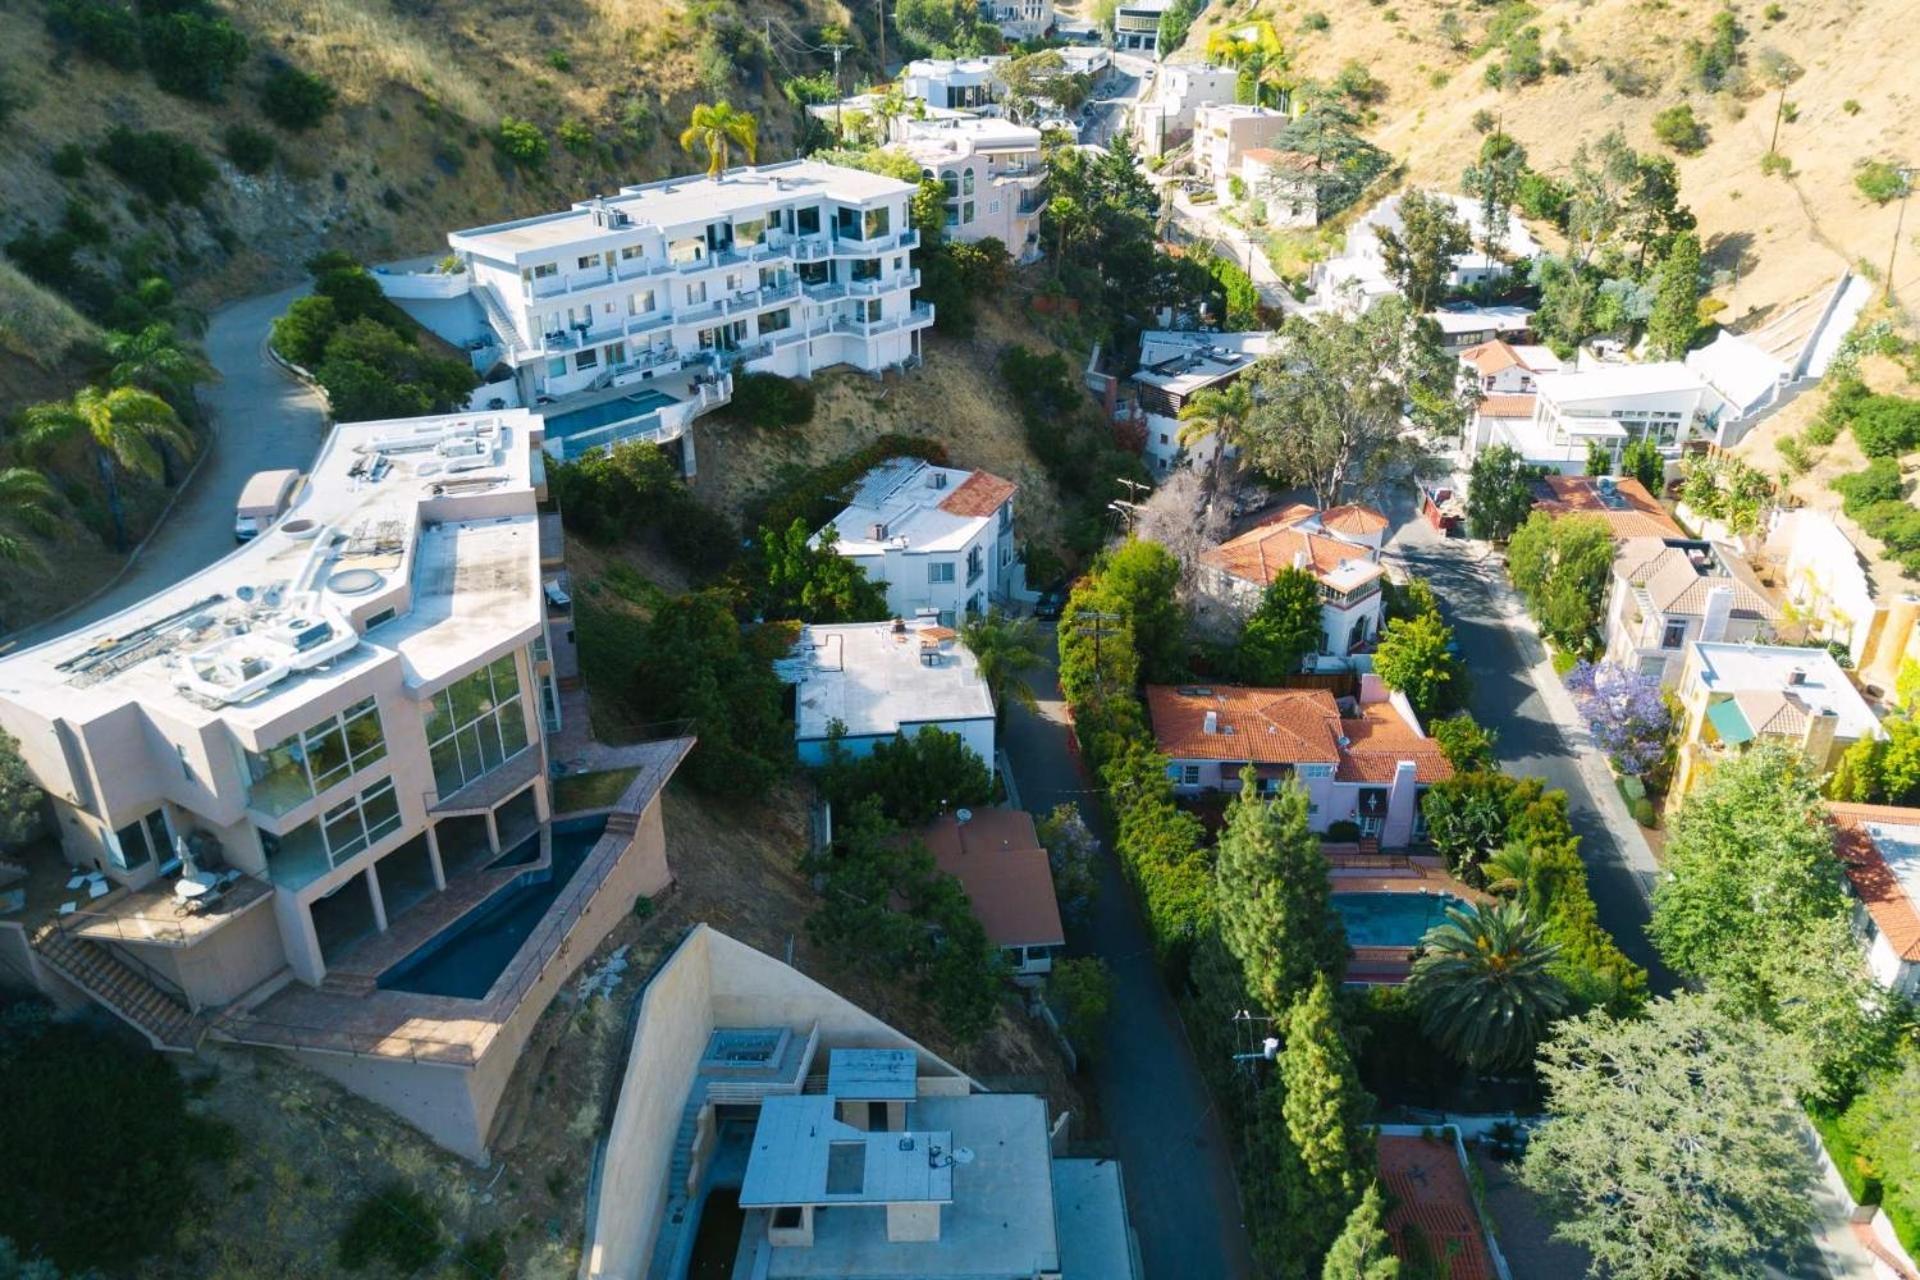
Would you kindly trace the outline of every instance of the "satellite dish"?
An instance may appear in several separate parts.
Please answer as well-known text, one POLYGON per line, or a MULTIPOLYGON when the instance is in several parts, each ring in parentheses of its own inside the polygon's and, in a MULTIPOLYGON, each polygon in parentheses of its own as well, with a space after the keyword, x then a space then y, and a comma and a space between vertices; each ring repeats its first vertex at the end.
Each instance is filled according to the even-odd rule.
POLYGON ((950 1151, 950 1158, 954 1164, 963 1165, 971 1163, 976 1156, 969 1148, 957 1146, 950 1151))

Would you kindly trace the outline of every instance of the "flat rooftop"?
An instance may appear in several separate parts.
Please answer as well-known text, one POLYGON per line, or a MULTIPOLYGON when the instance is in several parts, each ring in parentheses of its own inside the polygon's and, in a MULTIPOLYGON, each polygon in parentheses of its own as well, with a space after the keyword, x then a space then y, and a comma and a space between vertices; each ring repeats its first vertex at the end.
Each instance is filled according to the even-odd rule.
POLYGON ((826 199, 857 205, 873 201, 911 196, 916 188, 895 178, 802 158, 773 165, 734 167, 717 178, 695 175, 622 188, 617 194, 580 202, 565 211, 460 231, 449 235, 450 246, 505 260, 594 241, 615 231, 650 228, 664 230, 705 224, 774 205, 826 199), (596 204, 623 213, 630 220, 627 228, 609 228, 596 219, 596 204))
POLYGON ((1534 311, 1525 307, 1510 305, 1498 305, 1486 307, 1448 307, 1429 312, 1427 318, 1433 320, 1445 335, 1490 330, 1508 332, 1530 328, 1534 311))
POLYGON ((837 1099, 866 1100, 911 1100, 917 1093, 917 1056, 908 1049, 832 1049, 829 1053, 827 1094, 837 1099))
POLYGON ((740 1198, 742 1207, 861 1204, 949 1203, 953 1193, 951 1133, 922 1126, 896 1132, 860 1130, 835 1118, 836 1099, 827 1095, 768 1096, 761 1105, 740 1198))
POLYGON ((1279 335, 1265 331, 1222 333, 1175 331, 1149 331, 1142 334, 1140 366, 1133 376, 1135 382, 1161 389, 1171 394, 1185 396, 1247 370, 1262 357, 1279 351, 1279 335))
POLYGON ((1111 1159, 1056 1159, 1053 1163, 1053 1186, 1062 1280, 1124 1280, 1135 1275, 1119 1164, 1111 1159))
MULTIPOLYGON (((1854 740, 1879 734, 1879 720, 1832 656, 1823 648, 1694 642, 1695 664, 1705 687, 1712 693, 1736 695, 1757 694, 1783 696, 1801 716, 1832 711, 1838 718, 1837 737, 1854 740)), ((1741 706, 1751 727, 1760 733, 1769 731, 1767 724, 1753 724, 1753 711, 1761 709, 1759 703, 1741 706)))
POLYGON ((1621 364, 1579 371, 1542 374, 1537 381, 1538 393, 1548 401, 1562 405, 1639 396, 1677 394, 1706 391, 1706 384, 1699 374, 1682 362, 1668 361, 1646 364, 1621 364))
MULTIPOLYGON (((950 1196, 940 1209, 940 1240, 921 1242, 888 1242, 885 1211, 877 1207, 864 1212, 847 1209, 815 1215, 813 1246, 769 1248, 767 1277, 921 1277, 931 1280, 1041 1274, 1058 1269, 1060 1254, 1052 1191, 1052 1168, 1045 1101, 1032 1095, 974 1094, 965 1096, 923 1098, 908 1105, 906 1123, 910 1134, 936 1133, 950 1136, 948 1152, 961 1153, 947 1169, 950 1196)), ((904 1133, 874 1133, 873 1138, 897 1147, 904 1133)), ((767 1104, 816 1101, 815 1095, 772 1099, 767 1104)), ((743 1190, 743 1205, 752 1198, 743 1190)))
POLYGON ((959 154, 969 150, 981 152, 1009 152, 1038 151, 1042 142, 1039 129, 998 118, 969 115, 949 115, 925 120, 907 120, 904 124, 906 141, 900 147, 910 156, 959 154))
POLYGON ((891 622, 805 626, 792 654, 776 665, 784 679, 797 685, 797 735, 800 740, 825 740, 832 721, 841 721, 850 737, 892 735, 906 726, 964 720, 992 720, 995 711, 973 655, 955 640, 926 633, 954 633, 928 624, 908 623, 897 632, 891 622), (932 661, 922 659, 926 648, 932 648, 932 661))
POLYGON ((917 459, 903 458, 878 465, 861 479, 848 505, 829 522, 837 529, 839 554, 854 557, 882 556, 888 549, 932 553, 961 551, 1017 491, 1015 484, 989 473, 938 466, 917 459))
POLYGON ((0 696, 47 716, 81 724, 131 703, 196 726, 219 719, 240 727, 264 725, 312 696, 365 670, 368 664, 398 656, 410 684, 425 685, 533 633, 541 620, 539 551, 529 443, 539 421, 524 410, 341 424, 324 441, 303 492, 279 523, 220 560, 126 610, 0 661, 0 696), (366 635, 356 634, 367 618, 392 608, 395 618, 366 635))

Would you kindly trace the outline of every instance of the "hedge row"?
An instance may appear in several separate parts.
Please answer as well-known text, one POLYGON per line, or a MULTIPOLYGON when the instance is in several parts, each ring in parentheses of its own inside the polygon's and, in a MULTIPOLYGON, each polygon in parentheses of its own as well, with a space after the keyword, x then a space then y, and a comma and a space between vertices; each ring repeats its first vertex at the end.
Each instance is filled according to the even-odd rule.
POLYGON ((763 527, 786 529, 796 518, 804 521, 810 529, 822 526, 840 510, 845 490, 873 467, 898 457, 915 457, 939 466, 948 464, 947 446, 930 438, 889 433, 849 455, 799 475, 753 506, 744 523, 748 529, 763 527))

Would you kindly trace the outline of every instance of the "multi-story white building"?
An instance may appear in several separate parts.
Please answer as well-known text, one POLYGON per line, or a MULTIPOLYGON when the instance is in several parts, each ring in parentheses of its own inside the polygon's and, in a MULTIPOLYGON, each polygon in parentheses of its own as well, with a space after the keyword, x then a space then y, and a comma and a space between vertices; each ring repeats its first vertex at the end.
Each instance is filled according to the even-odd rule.
MULTIPOLYGON (((1394 195, 1383 200, 1352 225, 1341 253, 1317 265, 1311 278, 1324 304, 1350 312, 1365 311, 1382 298, 1398 291, 1387 269, 1378 234, 1382 229, 1398 234, 1403 230, 1399 209, 1400 196, 1394 195)), ((1447 202, 1471 234, 1472 248, 1456 256, 1446 284, 1451 288, 1464 288, 1487 283, 1511 273, 1507 260, 1524 260, 1538 253, 1538 243, 1517 216, 1509 213, 1500 258, 1488 254, 1483 247, 1488 233, 1484 209, 1477 200, 1459 195, 1428 191, 1428 195, 1447 202)))
POLYGON ((860 565, 869 580, 886 583, 888 607, 900 618, 934 614, 950 624, 968 615, 984 613, 994 601, 1006 600, 1019 584, 1019 556, 1013 528, 1013 500, 1018 488, 1011 482, 983 471, 970 472, 906 458, 878 465, 861 480, 850 503, 830 522, 838 537, 837 551, 860 565))
POLYGON ((917 360, 921 332, 933 323, 932 307, 911 300, 919 278, 910 261, 919 239, 908 214, 914 186, 886 176, 805 160, 632 186, 561 212, 457 232, 449 237, 497 340, 499 358, 515 368, 527 404, 570 398, 543 410, 548 451, 564 457, 626 439, 678 440, 694 416, 727 400, 735 367, 799 377, 834 364, 875 371, 917 360))
POLYGON ((1672 686, 1678 682, 1688 644, 1695 641, 1736 643, 1768 639, 1783 615, 1760 582, 1733 548, 1703 540, 1633 537, 1617 544, 1605 629, 1607 660, 1672 686))
POLYGON ((1221 388, 1248 373, 1259 359, 1278 350, 1278 335, 1267 331, 1224 333, 1178 330, 1155 330, 1142 333, 1140 365, 1131 378, 1140 427, 1144 432, 1142 453, 1155 475, 1169 475, 1183 459, 1198 467, 1211 466, 1220 456, 1220 442, 1210 435, 1183 446, 1179 413, 1193 397, 1206 390, 1221 388))
POLYGON ((825 765, 835 738, 852 758, 866 757, 878 743, 933 728, 959 736, 991 769, 995 767, 995 707, 974 655, 958 642, 957 633, 930 620, 807 625, 790 655, 775 664, 783 679, 796 686, 796 755, 804 766, 825 765))
POLYGON ((1206 105, 1235 102, 1239 75, 1234 67, 1218 67, 1197 63, 1167 63, 1160 68, 1154 78, 1150 95, 1133 109, 1131 125, 1135 142, 1142 156, 1155 156, 1182 143, 1193 133, 1196 110, 1206 105))
POLYGON ((1003 54, 959 59, 920 59, 907 64, 898 82, 906 97, 924 102, 931 108, 965 109, 987 113, 994 110, 1006 88, 1000 78, 1000 70, 1010 59, 1003 54))
POLYGON ((1574 476, 1584 472, 1589 444, 1598 441, 1616 457, 1629 441, 1645 437, 1653 439, 1668 458, 1677 458, 1689 440, 1702 433, 1711 434, 1717 399, 1700 376, 1679 361, 1645 364, 1615 364, 1579 371, 1542 372, 1536 376, 1532 417, 1507 429, 1505 442, 1513 444, 1525 462, 1574 476))
POLYGON ((1159 27, 1162 16, 1173 7, 1173 0, 1121 0, 1114 12, 1113 25, 1113 48, 1117 51, 1143 53, 1157 56, 1162 52, 1159 47, 1159 27))
MULTIPOLYGON (((552 963, 570 948, 577 964, 640 893, 665 883, 658 809, 644 796, 621 832, 550 828, 547 737, 561 726, 544 586, 558 570, 560 547, 538 512, 538 418, 514 412, 340 425, 321 448, 302 496, 277 524, 223 559, 126 611, 0 661, 0 722, 51 802, 65 860, 91 881, 31 936, 26 965, 58 998, 91 997, 168 1049, 189 1051, 206 1036, 279 1048, 396 1110, 457 1152, 483 1159, 491 1116, 532 1022, 571 966, 552 963), (533 935, 522 948, 433 965, 485 909, 519 911, 533 935), (622 902, 610 919, 592 903, 607 885, 622 902), (529 897, 541 883, 567 889, 560 897, 529 897)), ((647 762, 656 794, 686 745, 647 762)))
POLYGON ((939 180, 945 189, 945 226, 948 237, 969 244, 996 237, 1018 261, 1029 262, 1041 255, 1039 228, 1046 174, 1039 130, 998 119, 976 117, 906 122, 901 150, 921 166, 925 176, 939 180))
POLYGON ((1193 161, 1198 175, 1213 184, 1220 199, 1226 199, 1230 179, 1242 177, 1242 157, 1250 149, 1269 148, 1292 121, 1287 111, 1232 102, 1199 106, 1196 110, 1193 135, 1193 161))
POLYGON ((997 27, 1005 38, 1011 41, 1026 41, 1040 38, 1053 28, 1055 20, 1055 8, 1053 0, 981 0, 980 8, 983 18, 997 27))

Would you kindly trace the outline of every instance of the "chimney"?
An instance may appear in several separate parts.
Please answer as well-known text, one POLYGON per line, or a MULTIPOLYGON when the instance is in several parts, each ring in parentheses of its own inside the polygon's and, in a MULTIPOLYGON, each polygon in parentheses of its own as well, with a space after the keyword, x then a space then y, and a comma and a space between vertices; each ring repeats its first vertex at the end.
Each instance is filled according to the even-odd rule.
POLYGON ((1819 769, 1824 769, 1830 762, 1834 751, 1838 717, 1836 711, 1830 707, 1824 707, 1808 717, 1802 744, 1807 757, 1819 769))
POLYGON ((1203 732, 1210 735, 1219 733, 1218 714, 1216 710, 1209 710, 1204 713, 1203 726, 1203 732))
POLYGON ((1733 607, 1734 589, 1730 584, 1721 584, 1710 589, 1705 602, 1700 637, 1701 642, 1713 643, 1725 640, 1733 607))
POLYGON ((1293 560, 1293 568, 1296 570, 1303 570, 1307 568, 1309 558, 1306 550, 1296 550, 1293 560))

